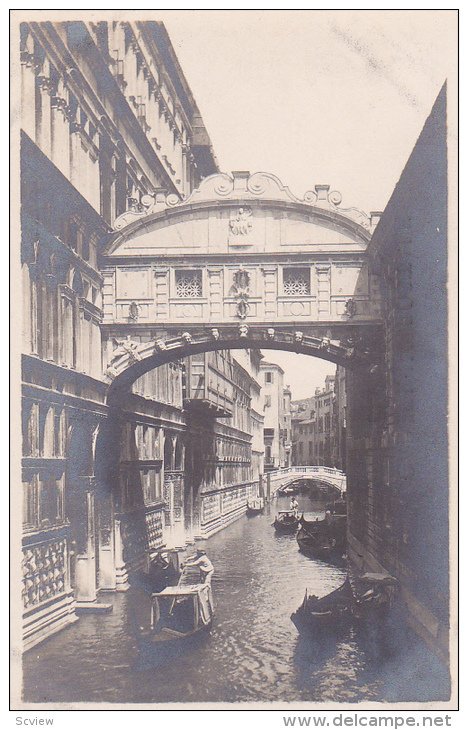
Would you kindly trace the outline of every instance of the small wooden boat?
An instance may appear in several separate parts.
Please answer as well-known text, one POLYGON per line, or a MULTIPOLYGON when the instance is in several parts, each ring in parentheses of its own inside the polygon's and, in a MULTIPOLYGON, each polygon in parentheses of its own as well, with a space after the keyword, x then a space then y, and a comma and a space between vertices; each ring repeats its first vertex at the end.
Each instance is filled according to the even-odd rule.
POLYGON ((366 631, 373 626, 381 625, 383 629, 390 610, 394 604, 398 586, 396 579, 387 574, 366 573, 352 583, 349 576, 341 586, 324 597, 320 598, 314 595, 309 596, 306 590, 304 599, 300 607, 290 617, 300 634, 319 634, 323 632, 335 632, 351 624, 366 631))
POLYGON ((288 511, 279 511, 275 518, 273 525, 276 531, 280 533, 295 533, 299 525, 299 519, 297 515, 292 509, 288 511))
POLYGON ((162 591, 151 596, 151 620, 150 627, 146 629, 140 627, 139 638, 140 646, 144 649, 154 651, 160 660, 168 659, 181 653, 198 641, 209 631, 212 625, 214 613, 211 586, 207 584, 169 586, 162 591))
POLYGON ((300 550, 306 554, 326 560, 334 556, 340 556, 346 551, 346 516, 328 514, 325 519, 312 521, 305 519, 303 514, 300 519, 300 528, 296 537, 300 550))
POLYGON ((345 545, 337 541, 337 539, 331 535, 318 531, 315 533, 308 533, 302 526, 297 533, 296 537, 300 550, 306 554, 326 560, 332 556, 343 553, 345 545))
POLYGON ((307 590, 302 604, 290 617, 300 634, 320 634, 324 632, 334 632, 349 624, 352 619, 352 608, 354 596, 349 577, 341 586, 329 594, 321 598, 314 595, 309 596, 307 590))
POLYGON ((366 573, 355 580, 355 600, 353 606, 353 615, 357 622, 366 624, 369 620, 373 620, 377 617, 382 618, 388 613, 389 609, 393 607, 398 589, 398 581, 392 576, 388 574, 374 573, 366 573))
POLYGON ((246 514, 250 516, 259 514, 263 512, 265 506, 265 502, 263 497, 257 497, 247 502, 247 507, 246 514))

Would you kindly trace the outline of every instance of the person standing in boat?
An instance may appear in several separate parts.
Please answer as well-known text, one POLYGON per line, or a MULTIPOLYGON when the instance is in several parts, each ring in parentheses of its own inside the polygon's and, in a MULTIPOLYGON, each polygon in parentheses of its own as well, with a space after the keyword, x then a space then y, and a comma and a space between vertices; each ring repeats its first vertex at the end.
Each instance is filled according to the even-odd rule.
POLYGON ((295 497, 296 496, 292 496, 290 503, 290 508, 294 513, 297 518, 299 507, 299 505, 295 497))
POLYGON ((195 566, 199 567, 201 574, 203 578, 203 583, 207 584, 211 586, 211 582, 212 576, 214 572, 214 567, 204 550, 198 549, 194 560, 188 559, 185 564, 187 566, 195 566))

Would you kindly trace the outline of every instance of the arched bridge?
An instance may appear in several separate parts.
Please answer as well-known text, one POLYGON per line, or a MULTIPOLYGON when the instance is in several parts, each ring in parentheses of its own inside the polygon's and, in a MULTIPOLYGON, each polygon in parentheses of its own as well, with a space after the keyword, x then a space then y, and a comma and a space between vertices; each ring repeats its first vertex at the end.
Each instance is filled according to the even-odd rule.
POLYGON ((339 469, 318 465, 312 465, 304 466, 298 465, 269 472, 270 484, 270 493, 272 496, 281 488, 299 479, 303 478, 314 479, 335 488, 341 495, 346 491, 346 474, 339 469))
POLYGON ((145 372, 169 360, 212 349, 243 348, 284 349, 325 358, 349 366, 375 363, 381 323, 380 279, 368 271, 366 253, 375 220, 356 209, 340 207, 341 195, 320 184, 299 200, 273 174, 236 172, 209 176, 185 201, 157 190, 154 196, 145 196, 138 210, 128 211, 115 221, 115 231, 102 252, 104 365, 112 390, 128 385, 145 372))

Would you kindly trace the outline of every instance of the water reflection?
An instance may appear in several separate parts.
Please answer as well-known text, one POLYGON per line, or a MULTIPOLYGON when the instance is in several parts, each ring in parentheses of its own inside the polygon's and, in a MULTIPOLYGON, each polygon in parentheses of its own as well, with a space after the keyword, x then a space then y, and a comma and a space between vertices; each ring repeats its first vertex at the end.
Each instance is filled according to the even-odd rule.
MULTIPOLYGON (((298 635, 289 617, 303 599, 305 588, 319 596, 324 595, 343 583, 345 566, 313 560, 300 553, 294 535, 276 535, 271 525, 277 510, 288 507, 288 498, 280 498, 261 515, 242 519, 209 540, 205 547, 215 566, 213 585, 216 608, 215 624, 207 640, 162 666, 138 650, 136 630, 148 617, 148 597, 136 584, 125 594, 110 595, 115 610, 109 616, 86 615, 76 624, 26 654, 24 694, 27 701, 162 702, 228 702, 315 701, 356 702, 362 700, 412 701, 447 698, 448 679, 444 668, 418 642, 403 655, 376 657, 352 626, 337 637, 319 641, 308 641, 298 635)), ((311 519, 323 514, 318 505, 300 496, 299 503, 311 519)))

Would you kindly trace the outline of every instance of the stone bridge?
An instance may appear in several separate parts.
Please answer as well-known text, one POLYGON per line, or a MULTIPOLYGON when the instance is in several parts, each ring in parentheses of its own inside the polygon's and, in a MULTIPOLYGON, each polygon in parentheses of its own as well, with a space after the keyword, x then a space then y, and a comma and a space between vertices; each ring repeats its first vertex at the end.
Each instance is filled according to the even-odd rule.
POLYGON ((380 354, 381 297, 379 276, 369 273, 365 254, 377 219, 353 208, 341 208, 341 195, 320 184, 299 200, 273 174, 237 172, 210 176, 185 201, 160 191, 153 196, 145 196, 139 209, 127 212, 115 221, 115 229, 102 254, 105 365, 112 392, 160 364, 193 353, 215 349, 244 348, 280 349, 309 354, 353 367, 374 365, 380 354))
POLYGON ((346 474, 342 471, 334 468, 318 465, 303 466, 299 465, 271 471, 267 473, 266 478, 270 480, 270 495, 272 496, 282 487, 299 479, 303 478, 314 479, 318 481, 323 482, 335 488, 342 495, 346 490, 346 474))

